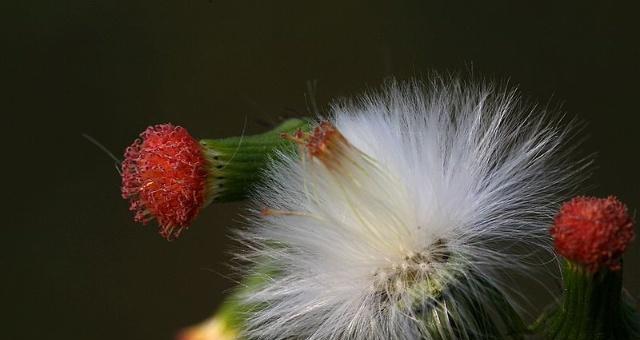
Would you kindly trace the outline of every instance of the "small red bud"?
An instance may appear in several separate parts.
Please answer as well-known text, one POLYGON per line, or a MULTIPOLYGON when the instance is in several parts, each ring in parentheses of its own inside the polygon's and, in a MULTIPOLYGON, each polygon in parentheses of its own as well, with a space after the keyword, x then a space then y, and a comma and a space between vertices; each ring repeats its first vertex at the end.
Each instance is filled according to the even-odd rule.
POLYGON ((594 272, 605 266, 613 270, 620 270, 620 259, 629 244, 634 238, 634 229, 633 222, 624 204, 614 197, 611 196, 605 199, 601 199, 590 197, 576 197, 562 206, 550 231, 555 243, 555 248, 559 254, 572 261, 583 265, 589 270, 594 272))
POLYGON ((184 128, 170 124, 150 126, 125 150, 125 158, 122 164, 122 197, 130 200, 130 210, 135 213, 134 219, 144 224, 155 218, 160 226, 160 234, 167 239, 177 237, 183 229, 187 228, 203 206, 206 200, 207 188, 208 163, 201 145, 184 128))

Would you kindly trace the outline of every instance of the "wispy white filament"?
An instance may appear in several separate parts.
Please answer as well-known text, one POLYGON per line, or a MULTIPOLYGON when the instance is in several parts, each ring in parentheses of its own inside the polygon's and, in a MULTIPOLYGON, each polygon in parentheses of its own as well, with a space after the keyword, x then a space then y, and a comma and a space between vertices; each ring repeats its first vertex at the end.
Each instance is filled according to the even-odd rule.
POLYGON ((262 339, 418 339, 450 334, 483 335, 483 326, 473 321, 473 301, 491 306, 493 290, 508 297, 503 269, 529 269, 516 250, 521 244, 535 250, 548 249, 547 232, 550 220, 565 190, 575 184, 578 166, 567 161, 569 131, 540 108, 525 105, 514 92, 449 79, 435 81, 427 85, 390 83, 380 91, 333 105, 330 121, 347 141, 346 152, 326 154, 339 160, 337 168, 305 153, 301 155, 281 154, 268 171, 266 183, 256 191, 254 202, 257 209, 265 207, 286 213, 257 216, 242 238, 251 248, 247 258, 272 267, 276 273, 266 284, 245 297, 257 307, 249 316, 247 336, 262 339))

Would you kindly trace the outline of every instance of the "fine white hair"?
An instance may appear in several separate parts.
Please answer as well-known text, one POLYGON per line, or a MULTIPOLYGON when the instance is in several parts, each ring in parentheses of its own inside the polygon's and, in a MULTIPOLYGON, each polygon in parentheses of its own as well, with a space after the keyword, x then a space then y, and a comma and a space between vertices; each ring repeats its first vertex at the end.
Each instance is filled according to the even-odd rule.
POLYGON ((520 99, 515 91, 483 83, 479 84, 452 78, 437 78, 428 83, 389 81, 382 89, 331 105, 329 122, 346 141, 339 152, 327 153, 322 160, 306 151, 279 153, 266 172, 266 179, 253 193, 255 211, 266 208, 275 213, 256 213, 240 237, 248 249, 239 256, 270 269, 266 281, 243 298, 254 307, 248 315, 246 337, 260 339, 377 339, 462 338, 490 337, 499 327, 512 327, 515 321, 500 310, 517 310, 506 274, 515 269, 529 273, 536 264, 522 257, 522 251, 551 253, 547 228, 559 204, 579 181, 584 162, 572 162, 569 156, 575 149, 573 123, 520 99), (326 158, 338 158, 336 164, 327 164, 326 158))

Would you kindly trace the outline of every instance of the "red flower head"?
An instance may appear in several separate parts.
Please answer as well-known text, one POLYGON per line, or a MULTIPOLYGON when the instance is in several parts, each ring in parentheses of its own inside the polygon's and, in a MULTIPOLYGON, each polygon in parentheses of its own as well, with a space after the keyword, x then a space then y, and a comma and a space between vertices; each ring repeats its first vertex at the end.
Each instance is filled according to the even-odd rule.
POLYGON ((555 242, 555 247, 558 253, 570 260, 583 265, 590 271, 594 272, 607 265, 611 270, 620 270, 620 259, 625 250, 634 237, 634 229, 633 222, 627 211, 626 206, 614 197, 611 196, 605 199, 601 199, 590 197, 577 197, 563 205, 555 219, 555 223, 550 232, 555 242))
POLYGON ((122 197, 131 201, 130 210, 135 212, 135 220, 144 224, 155 218, 160 226, 160 234, 167 239, 175 237, 192 222, 206 202, 207 192, 208 163, 201 145, 182 127, 169 124, 150 126, 125 150, 125 158, 122 164, 122 197))

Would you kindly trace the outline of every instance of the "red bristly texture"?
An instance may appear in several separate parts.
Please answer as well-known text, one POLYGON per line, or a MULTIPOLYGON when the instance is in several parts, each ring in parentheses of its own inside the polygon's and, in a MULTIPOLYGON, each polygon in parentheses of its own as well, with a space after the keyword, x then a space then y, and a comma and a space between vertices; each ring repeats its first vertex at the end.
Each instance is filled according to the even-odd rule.
POLYGON ((335 136, 339 135, 339 133, 335 127, 330 123, 325 121, 320 123, 314 130, 307 142, 306 146, 309 153, 312 156, 318 157, 325 153, 330 146, 332 138, 335 136))
POLYGON ((326 121, 319 124, 310 135, 305 145, 306 149, 310 156, 319 160, 332 171, 340 168, 341 164, 345 157, 351 157, 350 151, 356 150, 344 137, 336 127, 329 122, 326 121))
POLYGON ((323 121, 316 126, 311 133, 304 132, 300 130, 293 134, 284 133, 280 135, 284 139, 292 141, 304 147, 310 157, 318 159, 331 169, 338 168, 340 161, 340 157, 344 157, 347 150, 351 145, 337 129, 334 125, 327 121, 323 121))
POLYGON ((149 127, 125 151, 125 158, 122 164, 122 197, 131 201, 130 210, 135 212, 135 220, 144 224, 155 218, 160 226, 160 234, 168 240, 177 237, 183 229, 187 228, 192 221, 197 215, 205 202, 207 187, 208 164, 201 146, 184 128, 170 124, 163 124, 149 127))
POLYGON ((634 237, 634 229, 633 222, 627 211, 626 206, 614 197, 611 196, 605 199, 601 199, 590 197, 576 197, 562 206, 550 231, 555 243, 556 250, 559 254, 572 261, 584 265, 589 271, 594 272, 606 266, 613 270, 620 270, 620 259, 625 250, 634 237))

